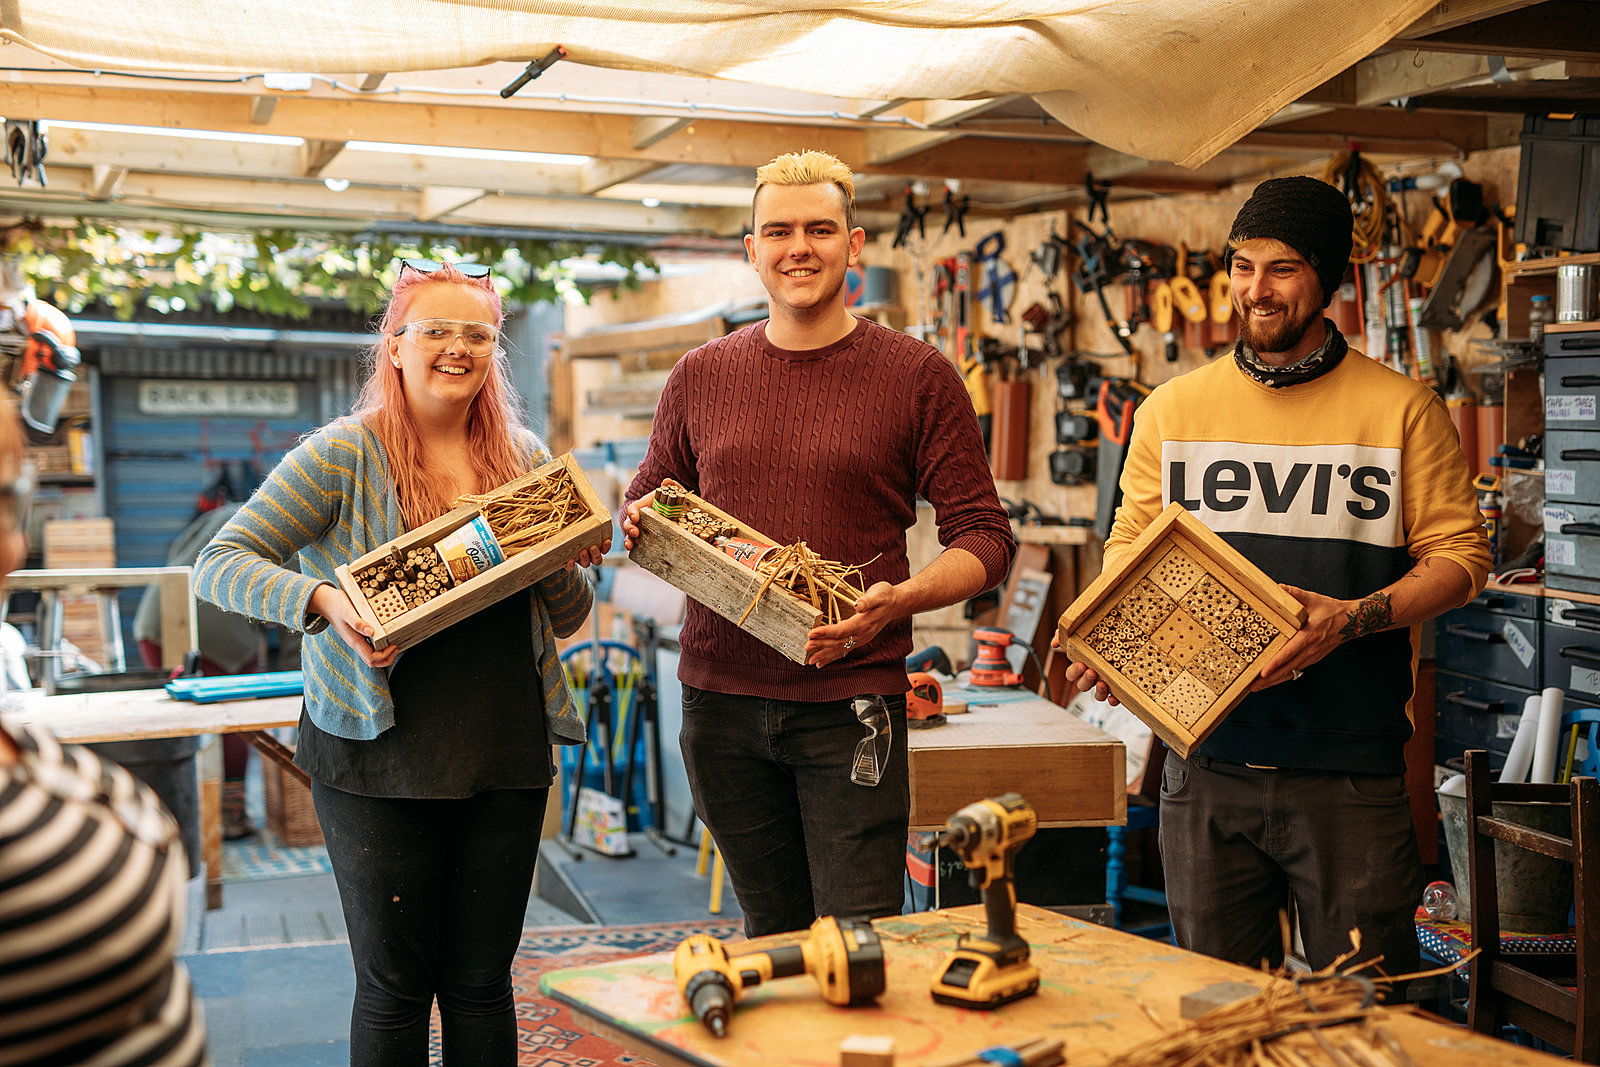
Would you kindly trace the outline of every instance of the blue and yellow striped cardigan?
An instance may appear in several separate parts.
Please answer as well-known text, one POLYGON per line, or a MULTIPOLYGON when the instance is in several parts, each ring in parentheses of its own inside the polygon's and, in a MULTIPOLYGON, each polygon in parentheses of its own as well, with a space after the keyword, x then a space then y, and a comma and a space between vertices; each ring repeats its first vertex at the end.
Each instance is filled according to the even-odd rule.
MULTIPOLYGON (((320 616, 307 616, 311 594, 323 581, 336 585, 335 569, 403 533, 396 497, 391 489, 385 454, 375 435, 355 418, 344 418, 316 431, 285 457, 251 499, 199 555, 193 580, 196 595, 225 609, 307 633, 302 652, 306 708, 313 722, 326 732, 356 740, 372 740, 395 723, 387 670, 367 667, 320 616), (283 566, 298 553, 298 572, 283 566)), ((557 572, 534 585, 533 602, 548 736, 555 744, 583 744, 586 734, 558 657, 556 638, 576 632, 590 611, 594 590, 583 569, 557 572)), ((548 453, 529 435, 534 465, 549 459, 548 453)))

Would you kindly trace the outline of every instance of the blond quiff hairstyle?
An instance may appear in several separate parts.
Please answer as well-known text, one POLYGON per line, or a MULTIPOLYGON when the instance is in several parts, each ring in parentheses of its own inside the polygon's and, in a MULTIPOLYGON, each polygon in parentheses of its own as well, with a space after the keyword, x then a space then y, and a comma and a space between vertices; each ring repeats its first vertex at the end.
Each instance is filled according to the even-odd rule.
POLYGON ((752 229, 754 225, 754 203, 762 188, 768 185, 797 186, 831 183, 840 189, 844 197, 846 229, 853 229, 856 225, 855 190, 852 172, 848 166, 832 154, 817 150, 809 150, 781 155, 756 170, 756 185, 752 200, 752 229))

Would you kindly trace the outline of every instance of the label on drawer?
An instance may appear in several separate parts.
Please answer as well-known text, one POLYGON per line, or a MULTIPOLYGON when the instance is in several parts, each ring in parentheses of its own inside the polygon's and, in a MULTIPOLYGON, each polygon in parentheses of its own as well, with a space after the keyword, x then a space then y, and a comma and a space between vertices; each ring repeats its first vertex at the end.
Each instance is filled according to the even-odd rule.
POLYGON ((1576 567, 1576 544, 1573 540, 1546 537, 1546 566, 1576 567))
POLYGON ((1597 413, 1597 397, 1593 394, 1576 394, 1574 395, 1554 395, 1545 397, 1545 416, 1547 421, 1595 421, 1597 413))
POLYGON ((1588 693, 1600 693, 1600 670, 1576 666, 1571 668, 1569 690, 1575 690, 1588 693))
POLYGON ((1496 715, 1496 739, 1514 739, 1520 722, 1520 715, 1508 714, 1496 715))
POLYGON ((1576 609, 1577 605, 1573 602, 1557 598, 1547 598, 1546 603, 1549 621, 1565 625, 1578 625, 1567 617, 1567 613, 1576 609))
POLYGON ((1545 491, 1547 495, 1569 496, 1576 492, 1577 471, 1575 469, 1547 468, 1545 472, 1545 491))
POLYGON ((1510 649, 1525 668, 1530 667, 1534 660, 1536 649, 1532 640, 1526 635, 1518 624, 1512 621, 1506 621, 1502 628, 1502 633, 1510 649))
POLYGON ((1571 509, 1557 506, 1546 506, 1542 509, 1543 527, 1546 533, 1559 533, 1561 525, 1578 521, 1577 516, 1571 509))

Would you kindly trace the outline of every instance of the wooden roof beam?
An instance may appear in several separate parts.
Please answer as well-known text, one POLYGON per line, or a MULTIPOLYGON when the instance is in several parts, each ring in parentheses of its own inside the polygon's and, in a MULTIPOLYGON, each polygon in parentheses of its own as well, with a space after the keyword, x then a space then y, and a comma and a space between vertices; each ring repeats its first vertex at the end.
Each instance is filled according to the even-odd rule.
POLYGON ((488 194, 488 190, 461 187, 429 186, 421 190, 415 218, 420 222, 430 222, 435 221, 483 198, 488 194))
POLYGON ((633 131, 632 142, 634 149, 642 151, 647 149, 693 125, 694 118, 674 116, 645 116, 633 119, 633 131))
POLYGON ((1429 10, 1397 35, 1395 41, 1406 41, 1514 12, 1539 4, 1542 0, 1441 0, 1429 10))
POLYGON ((1420 49, 1491 56, 1513 56, 1584 60, 1600 58, 1600 8, 1586 0, 1546 0, 1535 6, 1488 18, 1410 39, 1406 43, 1420 49))
POLYGON ((582 166, 578 192, 584 195, 593 195, 618 184, 640 181, 661 168, 661 164, 647 160, 624 160, 606 159, 593 161, 582 166))
POLYGON ((276 107, 277 97, 273 95, 262 94, 252 98, 250 109, 250 123, 258 125, 263 125, 269 122, 276 107))
POLYGON ((324 171, 343 150, 347 142, 343 140, 306 139, 301 148, 301 174, 306 177, 320 177, 324 171))
POLYGON ((94 201, 105 202, 116 198, 123 182, 129 174, 129 168, 100 163, 92 165, 89 185, 85 192, 87 198, 94 201))
POLYGON ((358 85, 359 89, 365 92, 372 92, 379 88, 387 76, 386 72, 364 73, 358 85))
MULTIPOLYGON (((1487 58, 1477 55, 1421 54, 1414 49, 1387 53, 1363 60, 1352 69, 1350 98, 1344 103, 1357 108, 1378 107, 1391 101, 1418 97, 1488 81, 1492 74, 1487 58)), ((1506 63, 1508 70, 1519 71, 1536 66, 1541 61, 1525 58, 1507 58, 1506 63)))

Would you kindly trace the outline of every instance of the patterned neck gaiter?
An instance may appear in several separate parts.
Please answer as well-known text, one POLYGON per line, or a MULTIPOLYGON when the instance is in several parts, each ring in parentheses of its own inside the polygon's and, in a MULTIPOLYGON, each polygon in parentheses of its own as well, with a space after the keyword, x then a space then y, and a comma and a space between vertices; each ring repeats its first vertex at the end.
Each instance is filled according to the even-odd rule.
POLYGON ((1324 344, 1314 351, 1296 362, 1282 367, 1271 366, 1263 362, 1241 337, 1234 347, 1234 358, 1240 369, 1251 378, 1271 388, 1281 388, 1310 382, 1334 369, 1348 352, 1348 346, 1342 334, 1331 320, 1325 319, 1326 337, 1324 344))

